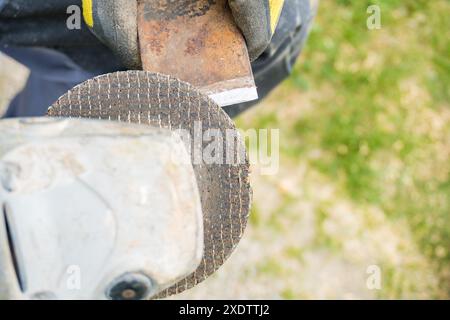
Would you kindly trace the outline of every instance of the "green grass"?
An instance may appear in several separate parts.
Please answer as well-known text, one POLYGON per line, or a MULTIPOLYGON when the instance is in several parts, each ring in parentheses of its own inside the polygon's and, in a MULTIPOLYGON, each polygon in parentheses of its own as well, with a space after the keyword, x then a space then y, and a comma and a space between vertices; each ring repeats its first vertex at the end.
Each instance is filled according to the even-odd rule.
MULTIPOLYGON (((286 122, 282 115, 286 108, 302 108, 302 106, 287 106, 282 97, 278 96, 271 101, 277 107, 269 111, 258 111, 262 114, 243 126, 282 128, 281 155, 290 162, 300 158, 308 158, 312 150, 321 149, 320 157, 309 160, 310 165, 336 183, 340 190, 355 203, 361 206, 374 206, 383 210, 392 223, 406 222, 421 253, 427 258, 440 281, 440 286, 434 297, 450 297, 450 120, 442 128, 434 124, 450 113, 450 18, 450 2, 446 0, 394 0, 362 1, 338 0, 334 1, 322 1, 317 20, 298 66, 282 88, 284 96, 291 94, 308 95, 313 103, 313 108, 306 110, 296 119, 286 122), (371 3, 380 5, 382 12, 382 29, 369 31, 366 26, 366 9, 371 3)), ((412 279, 407 279, 395 268, 388 268, 386 279, 389 284, 387 291, 380 293, 381 297, 401 297, 417 289, 412 279)), ((320 231, 318 245, 339 251, 339 245, 320 231)), ((318 218, 318 230, 326 214, 322 212, 318 218)), ((291 298, 293 293, 288 290, 283 295, 291 298)), ((255 217, 253 222, 260 226, 262 222, 255 217)))

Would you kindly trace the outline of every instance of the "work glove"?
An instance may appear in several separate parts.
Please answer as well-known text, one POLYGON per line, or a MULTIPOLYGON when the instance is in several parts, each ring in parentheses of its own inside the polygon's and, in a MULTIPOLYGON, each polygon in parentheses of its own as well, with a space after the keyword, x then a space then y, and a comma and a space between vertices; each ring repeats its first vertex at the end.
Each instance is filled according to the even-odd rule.
POLYGON ((284 4, 284 0, 228 0, 231 9, 235 20, 238 26, 241 30, 246 40, 251 61, 256 60, 264 51, 269 45, 273 35, 274 35, 282 9, 284 4))
MULTIPOLYGON (((83 13, 86 24, 90 27, 94 34, 113 50, 116 54, 129 68, 136 69, 140 67, 140 57, 138 41, 137 20, 137 0, 83 0, 83 13)), ((228 0, 231 9, 236 22, 238 26, 241 30, 247 42, 250 59, 254 62, 268 46, 274 33, 284 4, 284 0, 228 0)), ((193 6, 193 0, 180 0, 180 2, 186 1, 186 6, 193 6)), ((163 3, 170 0, 153 0, 163 3)), ((194 0, 198 2, 202 2, 206 0, 194 0)))
POLYGON ((82 0, 83 10, 83 15, 85 22, 97 37, 112 50, 121 61, 130 69, 140 69, 141 65, 138 41, 137 18, 137 0, 82 0))

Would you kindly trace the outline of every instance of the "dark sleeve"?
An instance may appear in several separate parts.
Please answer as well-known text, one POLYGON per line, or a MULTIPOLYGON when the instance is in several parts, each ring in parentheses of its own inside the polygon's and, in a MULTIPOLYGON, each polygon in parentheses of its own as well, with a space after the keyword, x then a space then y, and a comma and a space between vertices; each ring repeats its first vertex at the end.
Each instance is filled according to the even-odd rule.
POLYGON ((72 5, 77 5, 81 9, 81 0, 0 0, 0 48, 5 46, 22 47, 42 47, 55 49, 64 53, 83 68, 88 71, 104 73, 124 69, 118 60, 109 49, 100 42, 90 31, 80 15, 80 29, 69 29, 66 22, 70 16, 67 12, 67 8, 72 5))

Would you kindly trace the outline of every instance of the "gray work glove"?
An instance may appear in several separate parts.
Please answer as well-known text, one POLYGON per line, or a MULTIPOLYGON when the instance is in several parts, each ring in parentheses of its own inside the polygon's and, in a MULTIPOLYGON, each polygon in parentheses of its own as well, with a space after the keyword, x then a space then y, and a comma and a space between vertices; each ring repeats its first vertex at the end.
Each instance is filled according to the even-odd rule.
POLYGON ((228 0, 231 9, 236 22, 246 39, 251 62, 255 60, 261 55, 271 42, 272 37, 275 32, 282 9, 285 1, 283 0, 228 0))

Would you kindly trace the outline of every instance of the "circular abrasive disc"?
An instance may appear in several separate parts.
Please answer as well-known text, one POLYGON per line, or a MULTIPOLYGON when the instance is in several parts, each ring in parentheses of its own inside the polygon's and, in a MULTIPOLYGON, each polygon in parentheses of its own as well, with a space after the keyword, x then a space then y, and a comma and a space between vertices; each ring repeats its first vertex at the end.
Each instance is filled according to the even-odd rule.
POLYGON ((158 298, 179 293, 194 286, 205 279, 219 268, 229 256, 240 240, 247 223, 251 198, 251 189, 249 183, 249 167, 244 144, 233 123, 223 110, 208 97, 200 93, 189 84, 169 76, 142 71, 129 71, 107 74, 91 79, 77 86, 64 95, 48 109, 48 115, 56 117, 79 117, 136 123, 174 130, 187 130, 197 145, 191 144, 191 156, 200 192, 204 221, 204 252, 203 261, 195 272, 165 291, 158 298), (194 150, 199 146, 206 151, 212 140, 202 138, 203 134, 213 137, 205 132, 209 128, 210 133, 219 133, 223 140, 215 139, 223 142, 224 147, 211 153, 215 160, 206 162, 198 160, 198 154, 194 150))

